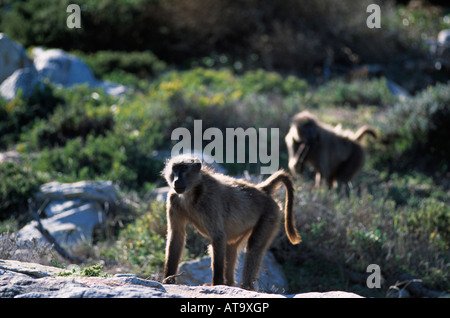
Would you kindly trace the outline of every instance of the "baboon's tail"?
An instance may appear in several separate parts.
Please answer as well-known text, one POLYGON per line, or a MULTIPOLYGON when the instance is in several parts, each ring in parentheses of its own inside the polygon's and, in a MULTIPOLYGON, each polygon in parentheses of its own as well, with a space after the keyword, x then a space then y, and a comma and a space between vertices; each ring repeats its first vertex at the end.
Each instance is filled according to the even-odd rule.
POLYGON ((359 141, 364 135, 365 134, 367 133, 375 138, 377 137, 376 133, 374 129, 368 125, 363 125, 365 126, 360 127, 357 132, 353 135, 353 140, 359 141))
POLYGON ((272 195, 277 188, 279 188, 280 184, 283 183, 286 189, 285 211, 285 230, 287 235, 289 239, 292 244, 297 244, 301 242, 301 238, 296 229, 294 216, 293 211, 294 190, 292 181, 290 175, 283 170, 279 170, 257 186, 270 195, 272 195))

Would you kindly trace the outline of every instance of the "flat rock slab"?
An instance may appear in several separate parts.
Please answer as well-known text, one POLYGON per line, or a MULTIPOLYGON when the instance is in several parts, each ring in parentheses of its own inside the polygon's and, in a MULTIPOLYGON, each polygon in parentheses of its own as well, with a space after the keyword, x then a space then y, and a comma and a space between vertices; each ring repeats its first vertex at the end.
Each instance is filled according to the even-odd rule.
POLYGON ((280 294, 263 293, 245 290, 237 287, 221 286, 193 286, 162 284, 158 282, 139 278, 131 274, 121 274, 110 277, 64 277, 56 276, 62 269, 38 264, 7 260, 0 260, 0 298, 361 298, 361 296, 351 293, 339 291, 335 291, 322 293, 280 294))
POLYGON ((41 264, 23 262, 12 260, 0 260, 0 270, 5 270, 24 274, 32 277, 39 278, 56 275, 62 271, 62 269, 50 266, 40 265, 41 264))

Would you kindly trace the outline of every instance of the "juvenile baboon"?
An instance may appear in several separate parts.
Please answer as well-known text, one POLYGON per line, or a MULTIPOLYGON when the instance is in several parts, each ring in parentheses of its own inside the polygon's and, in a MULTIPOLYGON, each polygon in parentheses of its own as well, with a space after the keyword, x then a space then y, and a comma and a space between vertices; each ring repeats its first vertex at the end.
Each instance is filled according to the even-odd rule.
MULTIPOLYGON (((181 155, 168 160, 162 174, 165 178, 170 188, 167 198, 167 209, 168 229, 164 275, 165 279, 177 273, 179 261, 185 244, 185 228, 188 223, 192 223, 199 232, 210 240, 212 247, 212 285, 218 285, 223 284, 234 285, 234 271, 238 253, 247 241, 241 287, 248 289, 253 289, 253 284, 257 277, 264 254, 275 236, 279 226, 280 208, 272 196, 275 190, 283 183, 286 188, 285 213, 285 231, 292 244, 298 244, 301 240, 296 230, 293 212, 293 187, 290 175, 282 170, 278 171, 264 181, 256 185, 243 180, 234 178, 215 172, 202 164, 200 160, 194 157, 181 155)), ((174 282, 169 278, 168 282, 174 282)))
POLYGON ((350 186, 350 181, 363 166, 365 159, 364 151, 359 142, 363 135, 367 133, 376 138, 376 132, 368 125, 364 125, 354 133, 347 130, 342 130, 340 125, 333 127, 320 122, 314 115, 307 111, 304 111, 294 116, 290 129, 285 138, 289 154, 289 168, 293 175, 303 172, 305 163, 310 164, 316 172, 316 186, 319 187, 321 179, 325 179, 329 188, 331 188, 335 185, 335 181, 343 182, 350 186))

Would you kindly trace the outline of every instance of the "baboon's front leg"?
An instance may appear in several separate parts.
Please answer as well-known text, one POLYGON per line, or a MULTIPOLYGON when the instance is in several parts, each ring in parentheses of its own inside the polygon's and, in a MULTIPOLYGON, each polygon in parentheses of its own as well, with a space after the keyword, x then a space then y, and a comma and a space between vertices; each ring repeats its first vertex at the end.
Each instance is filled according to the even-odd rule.
POLYGON ((224 285, 224 274, 225 260, 226 240, 223 235, 217 235, 212 241, 212 270, 213 274, 212 281, 212 285, 224 285))
MULTIPOLYGON (((164 272, 164 278, 177 274, 178 266, 185 243, 185 226, 176 226, 169 219, 168 234, 166 246, 166 252, 164 272)), ((167 280, 167 283, 174 283, 175 281, 172 277, 172 279, 167 280)))

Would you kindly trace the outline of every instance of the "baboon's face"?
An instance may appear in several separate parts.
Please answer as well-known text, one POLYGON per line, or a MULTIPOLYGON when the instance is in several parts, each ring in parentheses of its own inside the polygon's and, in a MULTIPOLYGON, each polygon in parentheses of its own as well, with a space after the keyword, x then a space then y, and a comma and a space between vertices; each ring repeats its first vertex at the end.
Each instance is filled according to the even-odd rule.
POLYGON ((172 166, 171 172, 167 181, 170 187, 171 187, 179 194, 183 194, 181 193, 188 192, 193 187, 198 184, 201 176, 200 175, 201 163, 197 162, 193 163, 179 163, 172 166))

